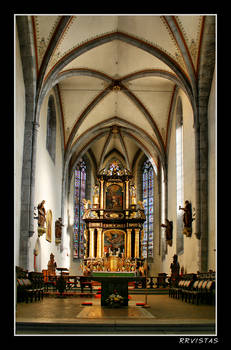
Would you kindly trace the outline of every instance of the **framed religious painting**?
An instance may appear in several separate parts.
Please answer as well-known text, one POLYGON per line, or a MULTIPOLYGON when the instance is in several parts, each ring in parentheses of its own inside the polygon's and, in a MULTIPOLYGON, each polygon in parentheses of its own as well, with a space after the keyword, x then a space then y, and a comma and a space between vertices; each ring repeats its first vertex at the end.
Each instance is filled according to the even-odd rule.
POLYGON ((114 229, 116 230, 108 230, 104 231, 104 252, 106 253, 115 252, 117 251, 121 253, 124 252, 125 236, 126 235, 124 231, 114 229))
POLYGON ((123 208, 123 193, 122 188, 119 184, 115 184, 113 183, 107 187, 106 196, 106 209, 118 210, 122 210, 123 208))

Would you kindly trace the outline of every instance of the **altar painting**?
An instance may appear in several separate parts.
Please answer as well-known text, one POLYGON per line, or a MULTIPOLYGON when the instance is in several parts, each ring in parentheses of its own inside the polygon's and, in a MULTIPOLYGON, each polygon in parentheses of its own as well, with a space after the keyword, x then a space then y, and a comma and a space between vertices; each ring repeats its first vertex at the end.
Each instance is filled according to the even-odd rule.
POLYGON ((122 210, 123 208, 123 195, 121 186, 120 186, 116 184, 111 184, 113 185, 108 186, 106 194, 106 208, 109 209, 113 209, 122 210))
POLYGON ((104 233, 104 249, 105 253, 116 252, 118 252, 117 251, 122 253, 124 250, 124 238, 125 234, 121 231, 115 230, 111 230, 104 233))

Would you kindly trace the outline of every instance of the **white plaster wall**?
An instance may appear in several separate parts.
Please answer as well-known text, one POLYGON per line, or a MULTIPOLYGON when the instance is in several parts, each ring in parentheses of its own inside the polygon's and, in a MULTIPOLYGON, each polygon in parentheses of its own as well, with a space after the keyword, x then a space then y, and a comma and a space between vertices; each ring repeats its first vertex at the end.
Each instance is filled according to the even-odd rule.
MULTIPOLYGON (((195 205, 195 141, 193 123, 193 112, 187 97, 183 91, 179 89, 179 95, 182 99, 183 119, 183 161, 184 183, 184 201, 189 200, 192 204, 193 209, 195 205)), ((170 267, 174 253, 176 255, 176 241, 177 219, 176 194, 176 106, 175 109, 172 124, 169 149, 168 162, 168 219, 173 221, 173 242, 172 247, 168 246, 167 249, 167 254, 163 262, 164 272, 171 274, 170 267)), ((184 250, 182 254, 177 256, 181 267, 183 266, 187 273, 198 271, 198 241, 193 233, 191 237, 186 237, 184 234, 184 250)), ((193 232, 195 231, 193 222, 193 232)))
POLYGON ((176 194, 176 136, 176 111, 174 111, 174 116, 173 116, 171 132, 170 137, 169 151, 168 158, 168 175, 167 192, 168 200, 167 213, 168 211, 167 219, 173 222, 173 235, 172 246, 167 245, 167 253, 163 261, 163 272, 170 274, 170 265, 172 261, 172 258, 176 251, 176 194))
POLYGON ((216 84, 215 73, 214 75, 210 95, 208 109, 208 128, 209 132, 208 137, 208 176, 209 180, 208 185, 208 238, 208 269, 216 270, 216 251, 215 253, 216 245, 216 234, 217 236, 216 227, 216 212, 217 208, 216 185, 216 161, 217 157, 216 148, 216 84))
MULTIPOLYGON (((185 94, 181 91, 182 102, 183 110, 183 151, 184 191, 184 201, 189 200, 192 205, 192 211, 195 207, 196 201, 196 191, 195 180, 196 176, 195 159, 195 137, 193 125, 194 124, 193 117, 193 112, 190 104, 188 99, 185 94)), ((179 261, 184 267, 186 273, 197 272, 199 268, 198 253, 198 244, 199 242, 194 233, 195 231, 195 221, 193 221, 192 226, 192 236, 187 238, 184 234, 184 254, 179 261)))
MULTIPOLYGON (((50 208, 52 211, 52 241, 50 242, 46 240, 46 233, 39 237, 40 247, 40 253, 37 257, 40 272, 43 269, 47 269, 47 264, 49 260, 51 251, 55 256, 55 260, 58 267, 67 267, 63 265, 65 250, 62 254, 60 251, 60 245, 55 244, 55 222, 57 218, 61 217, 61 204, 62 182, 62 169, 63 165, 61 144, 60 123, 58 115, 58 109, 56 103, 56 149, 55 164, 52 160, 46 148, 47 113, 47 107, 50 94, 46 96, 41 109, 39 122, 40 126, 38 132, 36 160, 35 187, 35 207, 43 200, 45 200, 45 208, 47 212, 50 208)), ((35 219, 35 232, 29 241, 29 270, 34 270, 34 257, 33 253, 38 235, 37 231, 38 223, 35 219)), ((55 99, 55 94, 52 92, 55 99)))
POLYGON ((14 123, 14 199, 15 197, 14 206, 14 233, 15 260, 15 264, 19 266, 19 248, 20 232, 21 198, 21 185, 22 175, 23 153, 24 130, 25 128, 25 90, 22 67, 19 44, 17 28, 16 27, 15 44, 15 100, 14 123))

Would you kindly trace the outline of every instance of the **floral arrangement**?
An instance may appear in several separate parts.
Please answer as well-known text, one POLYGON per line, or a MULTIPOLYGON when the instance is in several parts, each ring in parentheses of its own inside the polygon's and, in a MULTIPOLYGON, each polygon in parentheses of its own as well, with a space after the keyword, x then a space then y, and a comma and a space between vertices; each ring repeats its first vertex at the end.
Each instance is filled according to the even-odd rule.
POLYGON ((123 305, 124 299, 123 297, 118 294, 118 291, 114 290, 114 293, 108 296, 108 298, 104 301, 109 305, 107 306, 116 307, 120 307, 118 306, 123 305))

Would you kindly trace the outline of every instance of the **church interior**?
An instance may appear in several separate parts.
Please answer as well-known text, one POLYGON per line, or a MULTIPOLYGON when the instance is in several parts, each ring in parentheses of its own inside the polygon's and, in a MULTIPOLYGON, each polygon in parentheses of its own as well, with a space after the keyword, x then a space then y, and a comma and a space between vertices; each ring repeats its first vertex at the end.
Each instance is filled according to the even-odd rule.
POLYGON ((44 15, 15 15, 15 97, 14 138, 15 142, 14 173, 14 253, 15 335, 42 334, 160 335, 203 334, 216 335, 216 280, 217 276, 216 235, 216 15, 112 15, 44 15))

